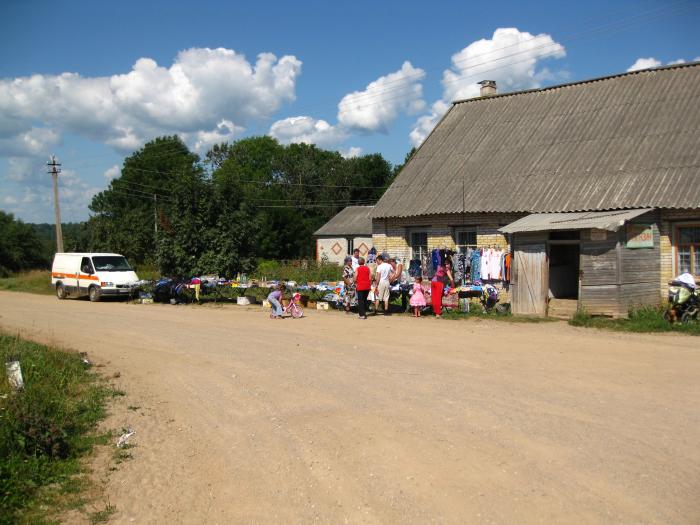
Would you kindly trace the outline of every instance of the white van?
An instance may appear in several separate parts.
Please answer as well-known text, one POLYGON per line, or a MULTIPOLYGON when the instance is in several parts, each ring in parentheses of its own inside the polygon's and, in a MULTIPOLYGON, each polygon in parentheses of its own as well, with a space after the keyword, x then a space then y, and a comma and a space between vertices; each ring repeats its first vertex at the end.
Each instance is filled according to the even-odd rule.
POLYGON ((52 269, 52 284, 55 288, 58 299, 64 299, 68 297, 78 297, 87 295, 92 302, 99 301, 102 295, 116 295, 123 296, 128 295, 133 291, 135 282, 139 280, 137 275, 124 256, 112 253, 55 253, 52 269))

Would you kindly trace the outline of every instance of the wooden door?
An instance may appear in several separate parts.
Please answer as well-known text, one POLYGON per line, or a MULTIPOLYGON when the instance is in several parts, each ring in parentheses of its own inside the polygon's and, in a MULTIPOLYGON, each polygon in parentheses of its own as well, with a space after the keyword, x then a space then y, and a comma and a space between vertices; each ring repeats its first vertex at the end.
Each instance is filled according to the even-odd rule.
POLYGON ((529 315, 546 316, 547 312, 548 280, 548 265, 545 244, 519 245, 514 252, 513 271, 512 310, 515 315, 529 315))

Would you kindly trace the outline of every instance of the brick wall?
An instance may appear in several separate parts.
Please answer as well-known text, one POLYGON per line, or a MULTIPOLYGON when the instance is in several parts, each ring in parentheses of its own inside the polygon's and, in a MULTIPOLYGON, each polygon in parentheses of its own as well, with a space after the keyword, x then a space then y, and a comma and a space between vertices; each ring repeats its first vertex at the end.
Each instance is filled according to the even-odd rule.
MULTIPOLYGON (((411 257, 411 249, 409 242, 411 230, 426 231, 428 238, 428 249, 439 248, 443 246, 454 250, 456 246, 455 231, 462 229, 476 231, 477 247, 492 247, 504 250, 509 249, 508 239, 505 235, 498 232, 498 228, 506 225, 520 218, 526 214, 473 214, 437 215, 403 218, 373 219, 373 244, 379 253, 386 252, 392 256, 403 259, 406 264, 411 257)), ((501 302, 509 302, 509 294, 500 283, 494 283, 501 293, 501 302)))

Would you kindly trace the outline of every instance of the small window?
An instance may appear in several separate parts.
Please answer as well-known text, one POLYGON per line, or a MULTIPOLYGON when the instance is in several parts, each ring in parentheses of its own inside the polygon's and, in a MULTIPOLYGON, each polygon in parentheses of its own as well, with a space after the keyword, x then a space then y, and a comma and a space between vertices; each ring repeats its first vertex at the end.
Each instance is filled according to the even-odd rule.
POLYGON ((477 247, 477 235, 475 230, 457 230, 455 233, 455 243, 458 252, 462 253, 466 252, 469 248, 473 249, 477 247))
POLYGON ((677 254, 676 267, 677 265, 677 273, 690 273, 694 275, 700 274, 700 226, 678 227, 676 236, 677 242, 676 250, 677 254))
POLYGON ((412 259, 420 259, 428 253, 428 236, 427 232, 414 231, 410 233, 410 248, 411 246, 412 259))

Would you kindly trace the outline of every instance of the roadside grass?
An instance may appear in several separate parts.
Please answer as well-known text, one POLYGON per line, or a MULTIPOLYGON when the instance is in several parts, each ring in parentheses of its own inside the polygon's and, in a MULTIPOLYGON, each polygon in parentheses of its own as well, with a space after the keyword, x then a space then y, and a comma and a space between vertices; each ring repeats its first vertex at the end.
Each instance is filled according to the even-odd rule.
POLYGON ((518 323, 545 323, 559 321, 556 319, 545 317, 526 316, 514 315, 509 312, 504 313, 498 312, 495 309, 487 312, 482 309, 477 309, 476 311, 462 312, 456 309, 447 310, 443 310, 442 318, 449 320, 464 320, 485 319, 505 322, 518 323))
POLYGON ((18 273, 6 278, 0 278, 0 290, 4 290, 31 293, 38 294, 51 295, 55 292, 51 284, 51 273, 47 270, 30 270, 30 271, 18 273))
POLYGON ((613 319, 601 317, 594 317, 582 311, 577 312, 568 323, 573 326, 588 327, 625 332, 648 333, 674 332, 692 335, 700 335, 700 321, 683 324, 678 322, 672 324, 666 321, 663 316, 665 309, 661 307, 645 307, 631 310, 628 319, 613 319))
POLYGON ((116 394, 107 382, 91 370, 78 353, 63 351, 0 333, 0 355, 3 364, 11 359, 20 361, 25 387, 17 393, 10 388, 4 365, 0 374, 0 525, 54 523, 56 515, 65 510, 82 507, 86 503, 85 494, 91 484, 83 459, 96 444, 106 445, 111 439, 111 433, 101 434, 97 432, 97 423, 105 417, 107 400, 116 394))

